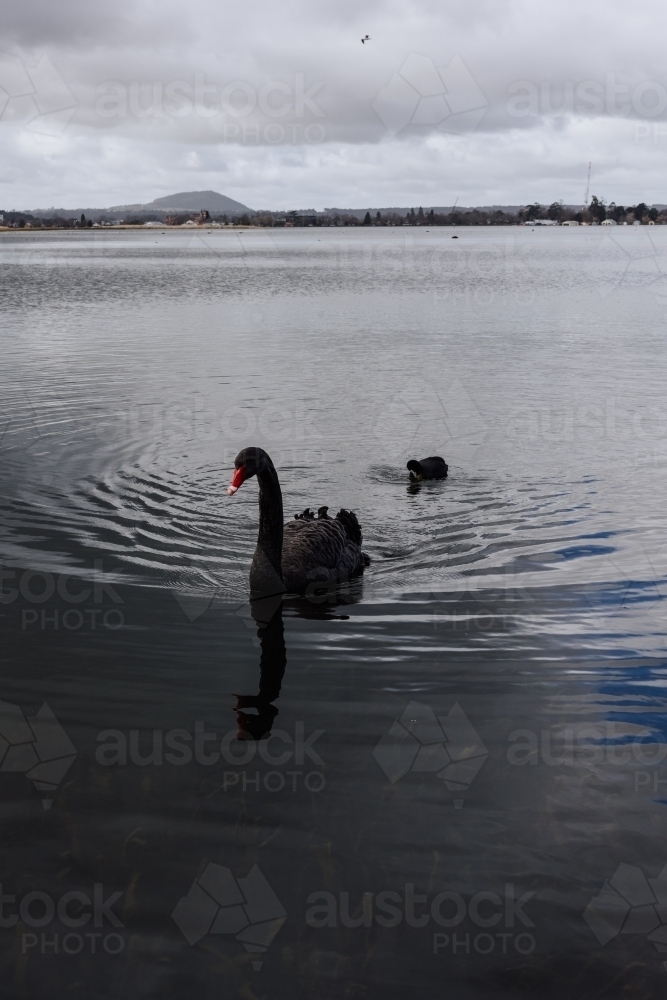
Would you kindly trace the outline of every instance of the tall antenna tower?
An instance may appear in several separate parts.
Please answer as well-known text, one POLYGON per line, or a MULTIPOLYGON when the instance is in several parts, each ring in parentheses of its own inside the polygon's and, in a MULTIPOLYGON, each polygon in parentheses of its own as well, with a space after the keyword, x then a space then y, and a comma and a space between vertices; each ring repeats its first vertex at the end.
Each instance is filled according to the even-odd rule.
POLYGON ((592 162, 589 162, 588 171, 587 183, 584 204, 583 208, 586 209, 588 206, 589 193, 590 185, 590 181, 592 162))

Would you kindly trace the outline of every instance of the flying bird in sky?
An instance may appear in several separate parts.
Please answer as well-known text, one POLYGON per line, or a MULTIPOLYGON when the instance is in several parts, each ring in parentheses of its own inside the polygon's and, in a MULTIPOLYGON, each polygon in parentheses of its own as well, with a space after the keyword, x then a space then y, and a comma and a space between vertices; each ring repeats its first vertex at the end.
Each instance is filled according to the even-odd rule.
POLYGON ((370 36, 367 34, 361 39, 361 43, 365 45, 365 41, 370 40, 370 36))

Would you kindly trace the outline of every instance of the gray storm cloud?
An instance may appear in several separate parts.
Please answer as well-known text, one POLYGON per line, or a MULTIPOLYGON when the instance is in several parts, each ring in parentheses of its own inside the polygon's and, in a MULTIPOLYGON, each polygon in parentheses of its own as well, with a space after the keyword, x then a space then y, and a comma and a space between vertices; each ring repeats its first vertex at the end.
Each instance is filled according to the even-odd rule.
POLYGON ((659 30, 665 15, 657 4, 546 2, 368 4, 293 4, 145 3, 32 3, 4 5, 0 17, 4 50, 0 59, 0 182, 5 207, 56 200, 112 202, 144 199, 178 187, 218 186, 253 205, 279 205, 306 197, 313 204, 389 203, 444 202, 452 190, 474 202, 531 200, 531 196, 571 198, 581 187, 582 162, 593 159, 600 194, 660 199, 659 165, 667 145, 667 59, 659 30))

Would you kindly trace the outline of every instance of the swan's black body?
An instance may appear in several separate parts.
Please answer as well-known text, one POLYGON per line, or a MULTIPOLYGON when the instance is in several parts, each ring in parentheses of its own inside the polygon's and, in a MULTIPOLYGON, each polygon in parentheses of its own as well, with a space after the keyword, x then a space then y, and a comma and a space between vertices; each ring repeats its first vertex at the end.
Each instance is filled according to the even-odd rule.
POLYGON ((410 472, 410 477, 412 481, 417 481, 446 478, 448 473, 448 466, 442 457, 432 456, 419 461, 411 460, 407 463, 407 467, 410 472))
POLYGON ((341 509, 334 519, 326 515, 327 508, 319 508, 317 520, 308 508, 283 526, 282 494, 276 471, 268 454, 259 448, 246 448, 235 458, 235 473, 228 493, 234 493, 244 480, 256 474, 258 480, 260 521, 257 545, 250 571, 250 585, 253 596, 281 591, 298 592, 306 590, 310 584, 341 580, 361 572, 371 560, 361 549, 362 533, 355 513, 341 509))

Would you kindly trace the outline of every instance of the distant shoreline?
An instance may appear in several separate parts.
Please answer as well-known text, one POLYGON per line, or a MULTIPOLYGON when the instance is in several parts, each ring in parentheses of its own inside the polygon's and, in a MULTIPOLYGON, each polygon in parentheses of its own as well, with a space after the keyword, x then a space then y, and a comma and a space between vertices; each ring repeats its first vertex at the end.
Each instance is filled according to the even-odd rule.
MULTIPOLYGON (((312 226, 278 227, 229 224, 210 228, 203 226, 194 227, 178 226, 112 225, 93 227, 15 227, 0 226, 0 234, 33 235, 52 233, 79 235, 134 231, 149 234, 158 232, 162 234, 171 233, 211 234, 215 232, 233 232, 241 230, 259 233, 265 232, 288 231, 301 232, 311 230, 351 230, 366 233, 380 229, 420 228, 429 232, 466 229, 484 231, 508 228, 525 228, 533 230, 543 229, 576 228, 582 229, 600 228, 600 224, 583 223, 575 226, 561 223, 551 226, 535 225, 529 222, 509 222, 490 225, 470 224, 462 223, 441 225, 437 224, 386 224, 382 227, 374 226, 312 226)), ((645 226, 651 225, 662 226, 664 222, 635 224, 645 226)), ((615 228, 636 228, 626 223, 615 228)))

